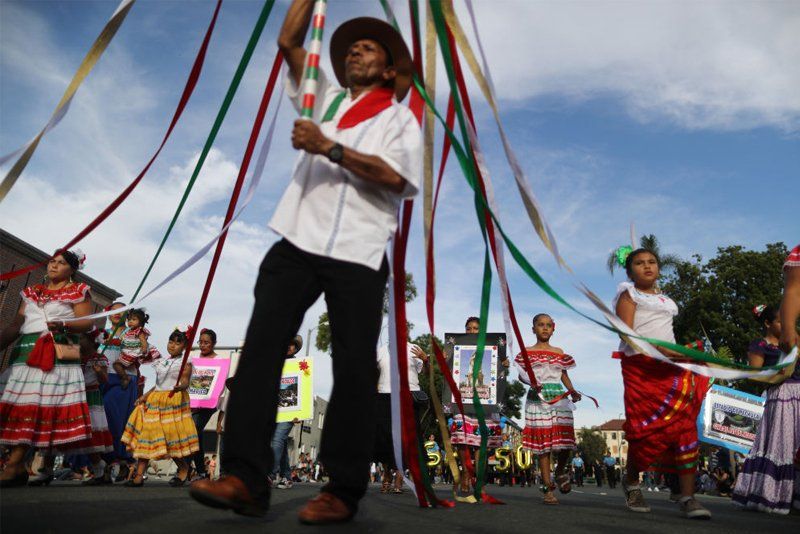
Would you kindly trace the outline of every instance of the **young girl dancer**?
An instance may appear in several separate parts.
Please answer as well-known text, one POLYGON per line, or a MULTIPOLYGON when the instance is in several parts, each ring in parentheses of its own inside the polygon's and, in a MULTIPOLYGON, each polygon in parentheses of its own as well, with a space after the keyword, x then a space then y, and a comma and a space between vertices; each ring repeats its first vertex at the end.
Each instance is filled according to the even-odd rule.
MULTIPOLYGON (((564 395, 567 391, 573 402, 581 400, 581 396, 574 388, 566 370, 575 367, 575 360, 560 348, 551 346, 549 342, 555 330, 555 323, 549 315, 541 313, 533 317, 533 332, 537 339, 537 343, 526 350, 536 380, 541 388, 540 392, 531 387, 526 401, 525 418, 526 423, 523 435, 523 446, 538 456, 538 462, 543 481, 541 489, 544 494, 543 503, 554 506, 559 503, 553 493, 557 485, 552 482, 551 471, 551 453, 556 452, 558 461, 555 471, 556 482, 561 493, 568 493, 571 489, 569 475, 564 472, 568 465, 570 451, 576 449, 572 411, 576 408, 564 395), (563 397, 555 403, 549 403, 559 397, 563 397)), ((529 385, 530 381, 525 367, 523 354, 519 353, 515 358, 520 380, 529 385)))
MULTIPOLYGON (((737 479, 732 501, 744 507, 770 513, 789 514, 791 507, 800 508, 800 474, 795 471, 794 457, 800 445, 800 368, 789 366, 772 378, 773 385, 767 389, 767 399, 763 416, 758 429, 755 442, 737 479)), ((776 365, 782 353, 778 345, 784 327, 792 329, 793 325, 783 325, 776 309, 771 306, 761 306, 755 307, 754 312, 764 331, 764 336, 752 342, 748 349, 749 365, 756 367, 776 365)))
POLYGON ((151 459, 172 458, 178 465, 178 472, 169 484, 173 486, 181 486, 187 482, 189 473, 189 464, 187 460, 199 449, 198 435, 191 417, 190 402, 188 391, 192 368, 191 364, 187 362, 182 374, 180 368, 188 336, 186 331, 175 329, 169 338, 167 349, 170 357, 155 361, 156 385, 136 401, 137 407, 128 421, 122 440, 137 460, 137 470, 135 476, 125 484, 131 487, 142 487, 144 474, 151 459))
MULTIPOLYGON (((678 473, 681 495, 679 502, 685 517, 693 519, 709 519, 711 515, 694 497, 696 464, 698 459, 698 441, 696 419, 708 386, 708 379, 676 366, 643 355, 623 341, 619 350, 624 352, 622 367, 626 420, 623 428, 629 444, 626 475, 623 483, 628 509, 637 512, 649 512, 650 508, 645 502, 639 483, 639 473, 652 466, 655 470, 678 473)), ((625 263, 626 272, 631 281, 620 284, 614 303, 617 316, 642 336, 671 342, 675 341, 672 323, 679 310, 673 300, 659 292, 657 285, 660 263, 656 254, 645 249, 637 249, 629 254, 625 263)), ((681 358, 680 354, 660 347, 660 352, 673 359, 681 358)))

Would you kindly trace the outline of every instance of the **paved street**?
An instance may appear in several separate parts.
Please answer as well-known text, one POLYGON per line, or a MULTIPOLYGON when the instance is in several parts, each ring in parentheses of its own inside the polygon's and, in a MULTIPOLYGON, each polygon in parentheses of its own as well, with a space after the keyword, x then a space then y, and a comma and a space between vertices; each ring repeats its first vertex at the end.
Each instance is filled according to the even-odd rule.
MULTIPOLYGON (((743 511, 733 507, 728 499, 700 496, 701 501, 715 514, 711 521, 689 521, 678 515, 677 505, 668 502, 666 493, 645 493, 654 511, 650 514, 632 514, 625 509, 620 489, 585 487, 560 497, 562 505, 549 507, 542 505, 538 489, 490 487, 490 493, 506 502, 505 506, 473 505, 460 504, 454 509, 418 509, 410 492, 403 495, 381 495, 376 486, 371 487, 355 521, 348 524, 324 527, 307 527, 297 523, 296 510, 318 490, 318 486, 309 484, 296 485, 292 490, 274 490, 270 513, 263 519, 251 519, 203 507, 189 498, 186 488, 171 488, 162 481, 154 481, 139 489, 121 487, 86 488, 70 482, 53 483, 50 487, 3 490, 0 494, 0 530, 3 534, 80 532, 149 533, 260 532, 314 532, 323 528, 325 532, 428 533, 476 533, 481 532, 528 533, 541 529, 556 529, 566 532, 662 533, 689 532, 793 532, 800 524, 799 514, 782 517, 743 511)), ((447 495, 447 489, 442 487, 440 493, 443 498, 447 495)))

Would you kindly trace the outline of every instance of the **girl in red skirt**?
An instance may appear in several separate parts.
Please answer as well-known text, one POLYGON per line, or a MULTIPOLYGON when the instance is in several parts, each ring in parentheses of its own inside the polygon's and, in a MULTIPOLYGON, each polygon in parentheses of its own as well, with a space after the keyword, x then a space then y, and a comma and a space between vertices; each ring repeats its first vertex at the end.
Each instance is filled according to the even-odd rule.
MULTIPOLYGON (((696 419, 709 384, 708 379, 676 366, 641 354, 623 341, 620 346, 622 366, 626 420, 623 428, 629 444, 626 475, 623 483, 628 509, 637 512, 649 512, 650 508, 645 502, 639 483, 639 473, 650 469, 678 474, 681 494, 679 502, 685 517, 695 519, 709 519, 711 514, 694 497, 696 467, 698 458, 698 440, 696 419)), ((637 249, 629 254, 625 262, 626 272, 631 281, 620 284, 614 303, 617 315, 641 336, 675 343, 672 318, 678 313, 677 304, 660 292, 657 285, 660 263, 657 255, 645 249, 637 249)), ((657 349, 671 359, 680 359, 681 355, 668 349, 657 349)))

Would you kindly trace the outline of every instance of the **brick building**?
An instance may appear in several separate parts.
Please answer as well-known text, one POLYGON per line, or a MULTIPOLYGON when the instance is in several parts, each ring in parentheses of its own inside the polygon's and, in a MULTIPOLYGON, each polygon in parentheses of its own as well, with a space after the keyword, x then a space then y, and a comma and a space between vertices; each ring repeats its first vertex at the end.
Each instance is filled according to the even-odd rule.
MULTIPOLYGON (((50 253, 45 252, 20 239, 4 230, 0 229, 0 272, 7 272, 22 268, 28 265, 45 261, 50 258, 50 253)), ((26 274, 11 280, 0 282, 0 329, 8 325, 16 314, 21 302, 20 292, 26 287, 40 282, 44 279, 46 272, 46 266, 42 266, 26 274)), ((98 312, 121 296, 119 292, 80 272, 74 277, 76 281, 87 283, 91 288, 91 293, 93 305, 93 313, 98 312)), ((5 369, 8 350, 0 354, 0 369, 5 369)))

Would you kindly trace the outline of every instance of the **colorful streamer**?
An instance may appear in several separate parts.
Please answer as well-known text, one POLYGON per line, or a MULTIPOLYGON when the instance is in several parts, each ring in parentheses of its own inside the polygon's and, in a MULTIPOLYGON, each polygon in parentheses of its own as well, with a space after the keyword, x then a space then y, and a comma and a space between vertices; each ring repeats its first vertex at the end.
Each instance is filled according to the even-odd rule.
POLYGON ((253 199, 256 191, 261 181, 267 158, 270 150, 277 119, 283 98, 283 84, 281 84, 277 107, 274 114, 265 139, 259 152, 255 168, 244 199, 238 210, 228 224, 223 227, 221 231, 182 264, 168 275, 152 289, 137 300, 123 307, 78 318, 65 320, 61 322, 69 322, 100 319, 115 314, 121 313, 140 306, 142 302, 147 299, 191 267, 207 254, 220 238, 241 215, 253 199))
MULTIPOLYGON (((783 356, 777 365, 770 368, 752 368, 746 365, 719 359, 704 353, 673 343, 642 337, 637 334, 614 315, 597 296, 584 285, 578 282, 578 287, 602 312, 611 325, 607 325, 576 309, 552 288, 538 273, 504 232, 494 213, 488 209, 513 257, 527 275, 547 294, 576 313, 602 327, 635 342, 646 353, 650 356, 681 367, 702 375, 726 379, 733 379, 774 374, 774 371, 785 367, 794 358, 791 354, 783 356), (671 349, 693 361, 701 361, 707 365, 673 361, 660 353, 653 345, 671 349)), ((453 144, 469 185, 475 190, 476 185, 475 177, 471 174, 469 155, 461 146, 449 130, 447 135, 452 137, 453 144)), ((438 12, 437 29, 440 36, 440 43, 444 49, 444 22, 442 18, 441 3, 431 2, 435 18, 438 12)), ((452 65, 445 61, 451 86, 456 86, 452 72, 452 65)), ((430 107, 434 104, 424 95, 424 90, 416 79, 415 84, 430 107)), ((456 101, 456 110, 461 124, 466 123, 463 119, 460 104, 456 101)), ((437 110, 436 115, 440 122, 445 123, 437 110)), ((557 248, 550 251, 559 258, 557 248)), ((562 258, 560 262, 569 270, 562 258)))
MULTIPOLYGON (((218 14, 223 0, 218 0, 212 18, 194 62, 177 107, 169 126, 157 150, 139 174, 117 197, 112 203, 108 206, 76 236, 56 252, 54 256, 60 254, 74 246, 93 231, 113 213, 122 204, 138 185, 162 150, 182 114, 192 95, 201 74, 209 41, 214 30, 218 14)), ((0 281, 11 279, 46 265, 47 260, 23 268, 0 274, 0 281)))
MULTIPOLYGON (((211 287, 227 236, 227 229, 234 215, 237 202, 243 186, 244 182, 270 101, 284 58, 279 50, 275 58, 254 122, 230 200, 223 224, 223 230, 220 234, 208 273, 195 316, 187 341, 180 372, 177 376, 181 376, 192 349, 195 333, 199 331, 199 326, 211 287)), ((176 386, 181 381, 179 377, 176 386)))
POLYGON ((135 300, 150 274, 168 239, 192 190, 196 180, 203 166, 240 84, 265 25, 270 15, 275 0, 266 0, 261 11, 241 59, 233 77, 211 130, 203 148, 197 163, 171 221, 150 263, 131 300, 135 300))
POLYGON ((68 112, 71 102, 79 87, 94 67, 122 24, 136 0, 122 0, 87 53, 48 121, 39 133, 24 146, 0 158, 0 166, 21 154, 8 173, 0 184, 0 202, 2 202, 16 182, 30 160, 43 136, 57 125, 68 112))

